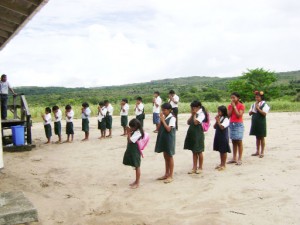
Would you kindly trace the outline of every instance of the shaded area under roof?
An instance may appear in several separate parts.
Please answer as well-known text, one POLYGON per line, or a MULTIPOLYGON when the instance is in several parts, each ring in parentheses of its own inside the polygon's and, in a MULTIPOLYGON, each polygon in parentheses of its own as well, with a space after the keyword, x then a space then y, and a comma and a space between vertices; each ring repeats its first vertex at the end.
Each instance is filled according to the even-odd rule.
POLYGON ((0 0, 0 50, 2 50, 7 43, 17 34, 34 15, 50 0, 0 0))

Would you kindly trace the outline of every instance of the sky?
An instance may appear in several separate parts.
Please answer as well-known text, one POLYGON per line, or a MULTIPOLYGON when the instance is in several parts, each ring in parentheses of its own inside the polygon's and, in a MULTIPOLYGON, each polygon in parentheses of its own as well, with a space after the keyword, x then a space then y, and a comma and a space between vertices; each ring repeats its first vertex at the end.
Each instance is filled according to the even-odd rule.
POLYGON ((84 0, 50 0, 41 10, 6 46, 0 53, 0 73, 8 74, 8 79, 12 86, 53 86, 76 87, 97 87, 150 81, 160 79, 191 76, 217 76, 221 77, 238 76, 247 70, 259 67, 278 72, 300 70, 300 1, 296 0, 190 0, 84 0))

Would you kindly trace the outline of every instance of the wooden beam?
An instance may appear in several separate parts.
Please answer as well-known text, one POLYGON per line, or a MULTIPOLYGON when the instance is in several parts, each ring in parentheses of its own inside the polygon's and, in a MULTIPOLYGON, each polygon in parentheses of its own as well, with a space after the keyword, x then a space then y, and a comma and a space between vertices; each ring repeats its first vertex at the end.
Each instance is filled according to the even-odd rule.
POLYGON ((15 4, 8 2, 4 1, 0 1, 0 7, 2 7, 14 12, 25 16, 29 16, 30 13, 25 9, 15 4))
POLYGON ((8 22, 13 23, 17 25, 19 25, 23 22, 25 18, 24 16, 22 17, 17 17, 10 15, 6 15, 8 14, 4 12, 3 13, 1 9, 0 14, 0 19, 8 22))
POLYGON ((8 32, 14 32, 16 28, 15 26, 11 25, 5 24, 0 21, 0 29, 8 32))
POLYGON ((41 1, 39 0, 25 0, 25 1, 30 3, 36 6, 40 5, 41 1))
POLYGON ((0 37, 0 43, 3 44, 7 39, 2 37, 0 37))
POLYGON ((10 34, 11 33, 1 30, 0 31, 0 37, 9 38, 10 34))

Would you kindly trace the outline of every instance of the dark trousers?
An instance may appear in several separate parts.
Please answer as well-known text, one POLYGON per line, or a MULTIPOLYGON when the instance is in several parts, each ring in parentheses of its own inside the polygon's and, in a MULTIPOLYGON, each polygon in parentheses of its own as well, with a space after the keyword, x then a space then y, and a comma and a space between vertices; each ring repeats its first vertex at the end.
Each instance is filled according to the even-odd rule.
POLYGON ((8 95, 4 94, 0 94, 1 106, 1 119, 4 120, 7 118, 7 109, 8 95))
POLYGON ((172 113, 173 115, 176 119, 176 130, 178 130, 178 108, 176 107, 174 108, 172 108, 172 113))

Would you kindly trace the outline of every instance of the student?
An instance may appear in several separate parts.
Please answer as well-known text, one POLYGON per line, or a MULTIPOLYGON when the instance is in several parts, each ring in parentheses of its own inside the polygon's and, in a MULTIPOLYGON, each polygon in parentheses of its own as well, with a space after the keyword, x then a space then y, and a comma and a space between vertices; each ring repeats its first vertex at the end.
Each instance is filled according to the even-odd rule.
POLYGON ((155 151, 155 152, 159 153, 163 152, 165 163, 165 175, 157 179, 158 180, 164 180, 164 183, 171 183, 173 180, 174 163, 173 156, 175 153, 175 149, 176 127, 176 118, 172 115, 171 110, 172 112, 172 106, 168 103, 164 103, 161 107, 162 111, 160 114, 160 122, 159 129, 156 142, 155 151))
POLYGON ((113 118, 112 120, 113 113, 113 109, 114 109, 112 105, 110 104, 108 100, 105 100, 104 103, 107 110, 107 113, 105 118, 106 120, 106 129, 110 130, 109 131, 109 132, 108 136, 105 137, 111 138, 112 136, 112 124, 113 118))
POLYGON ((73 142, 74 136, 73 120, 74 116, 74 111, 72 109, 71 105, 66 105, 65 109, 66 123, 66 130, 67 138, 66 143, 70 143, 73 142), (71 141, 70 139, 71 136, 71 141))
POLYGON ((189 174, 198 174, 202 173, 203 165, 203 152, 205 147, 204 144, 204 134, 202 126, 202 123, 205 119, 205 109, 199 101, 194 101, 190 104, 191 110, 191 115, 187 122, 189 126, 186 136, 184 144, 184 149, 191 150, 193 153, 193 166, 192 170, 187 173, 189 174), (199 165, 199 167, 196 166, 199 165))
POLYGON ((2 120, 6 120, 7 118, 7 110, 8 94, 10 90, 11 92, 14 96, 17 95, 12 88, 7 80, 7 75, 3 74, 1 77, 0 86, 0 92, 1 110, 1 118, 2 120))
POLYGON ((87 141, 89 138, 89 119, 91 112, 90 107, 89 109, 89 104, 86 102, 85 101, 82 105, 82 110, 81 108, 82 116, 82 131, 86 132, 85 133, 85 138, 81 140, 83 141, 87 141))
POLYGON ((216 121, 214 125, 215 133, 213 145, 213 150, 221 152, 220 153, 220 157, 221 163, 214 169, 221 171, 225 170, 226 167, 227 153, 231 153, 229 142, 229 138, 228 129, 230 122, 228 118, 227 107, 222 105, 218 107, 218 113, 216 117, 215 118, 216 121))
POLYGON ((139 187, 141 171, 140 170, 141 156, 137 143, 136 143, 139 139, 144 137, 144 132, 142 127, 141 124, 138 119, 132 119, 129 123, 129 127, 127 127, 127 148, 124 154, 123 160, 123 164, 126 165, 134 167, 136 172, 136 178, 134 182, 130 184, 131 188, 134 189, 139 187))
POLYGON ((170 90, 169 95, 169 103, 171 104, 172 108, 172 112, 174 116, 176 119, 176 130, 178 130, 178 110, 179 96, 176 95, 174 90, 170 90))
POLYGON ((100 135, 99 139, 105 139, 106 137, 106 119, 105 119, 107 112, 107 108, 105 106, 104 102, 99 102, 98 111, 98 129, 100 130, 101 136, 100 135))
POLYGON ((42 116, 44 123, 44 127, 45 133, 47 140, 48 141, 44 144, 50 144, 51 142, 52 131, 51 124, 51 109, 48 107, 46 107, 45 110, 45 114, 42 115, 42 116))
POLYGON ((159 118, 160 112, 160 107, 162 103, 162 98, 161 100, 160 94, 157 90, 155 93, 154 91, 153 104, 153 124, 157 125, 156 126, 156 129, 152 132, 156 133, 158 132, 160 121, 160 116, 159 118))
POLYGON ((252 116, 251 125, 250 135, 252 135, 256 136, 256 153, 252 154, 252 156, 258 156, 261 158, 265 157, 264 156, 265 142, 265 136, 266 138, 267 134, 266 116, 270 109, 270 108, 264 100, 264 92, 262 91, 256 91, 255 94, 255 98, 256 102, 252 105, 249 111, 249 115, 252 116))
POLYGON ((126 136, 127 134, 127 129, 126 129, 128 122, 128 116, 129 108, 128 101, 125 97, 124 99, 122 99, 120 104, 121 106, 120 114, 121 116, 121 126, 123 127, 123 131, 124 131, 122 135, 120 136, 126 136))
POLYGON ((58 141, 55 143, 62 143, 61 132, 61 124, 62 116, 62 112, 59 108, 58 106, 53 106, 52 109, 52 111, 54 115, 54 131, 55 135, 58 135, 58 141))
POLYGON ((143 127, 143 122, 145 118, 144 109, 144 104, 142 102, 142 97, 137 97, 136 102, 135 110, 136 120, 137 118, 140 122, 142 127, 143 127))
POLYGON ((237 92, 233 92, 231 95, 231 103, 228 107, 228 115, 230 118, 230 139, 232 140, 233 148, 233 159, 228 162, 228 164, 231 164, 242 165, 243 144, 242 140, 243 138, 244 131, 243 116, 245 108, 245 107, 240 100, 240 96, 237 92), (237 152, 238 154, 238 160, 237 157, 237 152))

